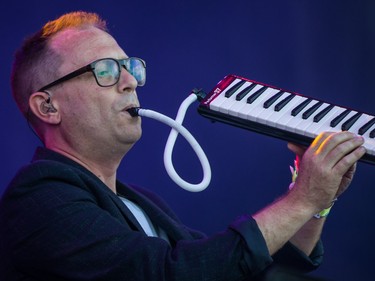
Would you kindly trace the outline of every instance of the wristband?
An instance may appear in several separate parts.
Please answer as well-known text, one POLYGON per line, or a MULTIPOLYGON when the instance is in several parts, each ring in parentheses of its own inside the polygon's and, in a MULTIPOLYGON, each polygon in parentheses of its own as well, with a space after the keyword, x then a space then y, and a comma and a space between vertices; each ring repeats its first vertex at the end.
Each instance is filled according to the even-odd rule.
POLYGON ((324 217, 328 216, 329 213, 332 207, 331 205, 331 207, 324 209, 320 212, 314 215, 314 218, 321 219, 319 218, 324 218, 324 217))
POLYGON ((330 213, 331 209, 332 208, 334 204, 337 199, 337 198, 333 200, 330 207, 329 207, 325 209, 324 209, 318 213, 314 215, 315 216, 313 217, 318 219, 326 217, 330 213))

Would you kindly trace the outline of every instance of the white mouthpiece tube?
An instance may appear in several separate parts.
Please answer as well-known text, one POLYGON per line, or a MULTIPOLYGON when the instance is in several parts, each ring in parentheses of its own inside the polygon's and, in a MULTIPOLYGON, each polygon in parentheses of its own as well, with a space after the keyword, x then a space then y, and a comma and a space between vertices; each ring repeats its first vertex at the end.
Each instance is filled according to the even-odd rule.
POLYGON ((182 125, 187 109, 197 98, 195 94, 191 94, 184 100, 179 109, 175 120, 160 113, 151 110, 139 108, 138 113, 141 116, 148 117, 164 123, 172 128, 168 138, 164 152, 164 163, 167 173, 175 183, 185 190, 192 192, 198 192, 206 189, 210 182, 211 178, 211 170, 209 162, 202 148, 189 131, 182 125), (186 139, 200 160, 203 171, 203 178, 201 182, 197 184, 194 184, 187 182, 180 177, 173 166, 172 157, 173 148, 179 133, 186 139))

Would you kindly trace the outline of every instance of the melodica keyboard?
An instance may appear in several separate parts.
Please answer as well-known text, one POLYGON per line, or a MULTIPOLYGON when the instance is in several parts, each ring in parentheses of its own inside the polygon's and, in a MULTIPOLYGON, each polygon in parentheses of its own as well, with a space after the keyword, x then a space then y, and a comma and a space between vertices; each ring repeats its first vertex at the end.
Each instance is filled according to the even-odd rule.
POLYGON ((361 161, 375 165, 375 116, 308 97, 234 75, 228 75, 222 80, 215 87, 200 103, 197 111, 204 117, 281 139, 305 145, 309 145, 318 134, 324 131, 349 131, 364 137, 366 141, 364 145, 367 150, 361 161))

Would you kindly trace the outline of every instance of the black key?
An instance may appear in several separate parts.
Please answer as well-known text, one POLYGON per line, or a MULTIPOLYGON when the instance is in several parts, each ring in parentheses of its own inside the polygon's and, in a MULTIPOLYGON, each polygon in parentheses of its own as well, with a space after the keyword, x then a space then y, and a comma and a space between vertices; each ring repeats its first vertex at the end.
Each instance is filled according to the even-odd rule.
POLYGON ((238 94, 236 96, 236 100, 239 101, 243 99, 256 85, 257 84, 253 83, 252 84, 248 86, 244 89, 238 94))
POLYGON ((362 114, 358 112, 346 121, 343 123, 342 128, 341 126, 342 131, 348 131, 357 120, 359 119, 362 114))
POLYGON ((291 111, 291 115, 294 116, 298 115, 298 113, 299 113, 313 100, 309 98, 307 99, 296 107, 291 111))
POLYGON ((282 95, 283 95, 284 92, 282 91, 280 91, 274 95, 266 101, 264 102, 263 106, 264 108, 268 108, 282 95))
POLYGON ((268 87, 264 86, 258 90, 249 97, 248 96, 247 103, 249 103, 250 104, 254 102, 267 88, 268 87))
POLYGON ((372 126, 375 124, 375 117, 373 118, 364 125, 358 130, 358 134, 361 135, 365 134, 370 128, 372 126))
POLYGON ((344 111, 336 117, 330 122, 330 126, 333 127, 337 126, 351 111, 352 110, 347 109, 344 111))
POLYGON ((307 119, 320 107, 323 103, 324 102, 320 101, 318 102, 310 108, 303 113, 302 117, 303 119, 307 119))
POLYGON ((317 122, 316 123, 320 121, 324 116, 328 114, 328 112, 332 110, 335 106, 333 105, 329 105, 325 108, 315 116, 314 115, 313 122, 317 122))
POLYGON ((225 94, 225 97, 229 98, 230 97, 245 83, 245 80, 241 80, 229 89, 227 91, 225 94))
POLYGON ((292 100, 295 96, 294 94, 291 94, 285 98, 277 104, 275 106, 274 110, 278 112, 279 111, 292 100))
POLYGON ((375 129, 371 131, 369 135, 370 138, 375 138, 375 129))

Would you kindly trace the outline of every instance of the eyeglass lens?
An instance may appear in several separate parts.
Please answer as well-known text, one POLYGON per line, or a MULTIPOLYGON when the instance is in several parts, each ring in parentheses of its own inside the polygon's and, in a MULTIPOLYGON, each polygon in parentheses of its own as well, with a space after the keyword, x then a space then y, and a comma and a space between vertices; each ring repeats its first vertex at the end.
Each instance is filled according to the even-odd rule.
POLYGON ((131 58, 118 61, 113 59, 105 59, 97 61, 95 65, 94 73, 100 86, 111 86, 117 83, 119 79, 120 73, 119 64, 123 65, 126 69, 137 81, 139 86, 143 86, 145 83, 145 68, 143 64, 139 59, 134 58, 131 58))
POLYGON ((129 73, 135 77, 138 82, 139 87, 140 86, 144 86, 146 77, 145 68, 142 62, 138 59, 131 58, 128 60, 123 60, 124 64, 125 62, 125 67, 129 72, 129 73))
POLYGON ((120 73, 118 64, 116 61, 108 59, 103 59, 105 60, 100 60, 96 62, 94 72, 98 82, 101 86, 110 86, 115 84, 118 80, 120 73))

